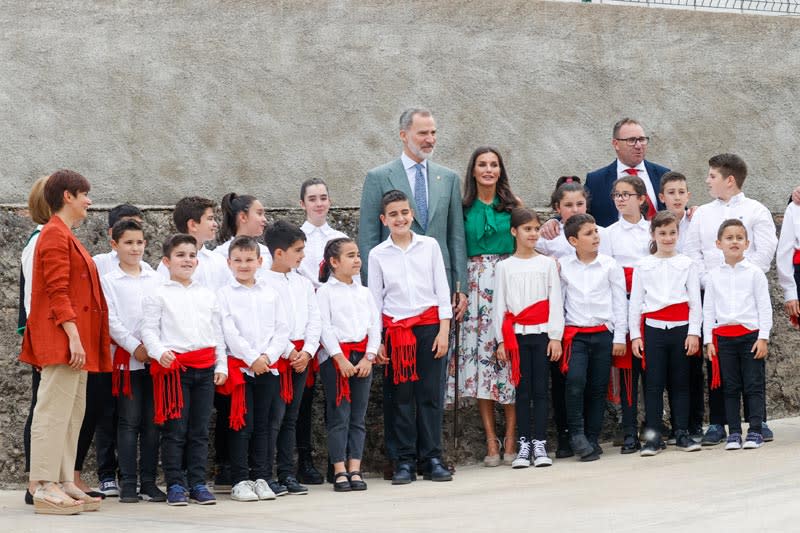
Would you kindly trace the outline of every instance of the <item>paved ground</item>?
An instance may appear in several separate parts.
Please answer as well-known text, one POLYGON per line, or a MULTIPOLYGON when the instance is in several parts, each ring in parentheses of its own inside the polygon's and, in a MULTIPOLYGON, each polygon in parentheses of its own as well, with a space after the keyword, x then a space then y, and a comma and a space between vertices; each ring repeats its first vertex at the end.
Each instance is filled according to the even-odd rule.
POLYGON ((689 454, 676 451, 673 447, 653 458, 621 455, 609 446, 599 462, 581 464, 570 459, 558 461, 550 468, 514 470, 507 466, 489 469, 478 466, 460 467, 453 483, 434 483, 421 480, 408 486, 394 487, 379 479, 369 479, 369 490, 364 493, 337 494, 327 485, 313 489, 309 496, 283 497, 271 502, 237 503, 222 495, 217 506, 172 508, 160 503, 119 504, 115 499, 106 500, 101 511, 66 517, 35 516, 31 507, 23 505, 21 491, 0 491, 0 531, 40 531, 54 529, 61 531, 258 531, 419 531, 425 529, 471 531, 569 530, 574 531, 725 531, 764 530, 781 531, 800 530, 800 453, 800 417, 771 422, 777 439, 759 450, 725 451, 720 446, 689 454))

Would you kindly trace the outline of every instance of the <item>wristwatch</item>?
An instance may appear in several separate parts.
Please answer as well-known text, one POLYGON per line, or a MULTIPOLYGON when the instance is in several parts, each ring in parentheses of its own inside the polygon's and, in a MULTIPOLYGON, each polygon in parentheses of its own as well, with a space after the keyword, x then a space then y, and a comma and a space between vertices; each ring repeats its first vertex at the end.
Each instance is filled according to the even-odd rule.
POLYGON ((371 353, 367 353, 366 355, 366 359, 371 362, 375 361, 376 355, 371 353))

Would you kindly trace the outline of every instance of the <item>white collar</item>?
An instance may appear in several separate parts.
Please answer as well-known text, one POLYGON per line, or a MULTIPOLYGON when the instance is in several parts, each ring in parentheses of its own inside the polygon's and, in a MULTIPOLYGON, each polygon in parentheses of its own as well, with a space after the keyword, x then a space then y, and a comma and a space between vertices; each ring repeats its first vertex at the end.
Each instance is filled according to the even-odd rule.
MULTIPOLYGON (((400 158, 402 162, 405 169, 408 170, 414 168, 418 163, 409 157, 408 158, 407 154, 403 151, 400 158)), ((426 158, 418 164, 421 164, 427 173, 428 166, 427 163, 428 163, 426 158)))

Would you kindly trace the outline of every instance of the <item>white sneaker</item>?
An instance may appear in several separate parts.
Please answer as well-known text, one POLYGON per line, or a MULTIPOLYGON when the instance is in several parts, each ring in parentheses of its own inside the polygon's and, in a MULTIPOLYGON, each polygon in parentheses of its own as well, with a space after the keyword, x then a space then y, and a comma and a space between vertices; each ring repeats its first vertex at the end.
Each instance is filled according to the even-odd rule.
POLYGON ((254 483, 250 481, 246 480, 238 483, 231 488, 231 499, 235 501, 244 501, 242 502, 258 501, 259 497, 254 490, 254 483))
POLYGON ((546 448, 546 441, 533 440, 533 458, 534 456, 533 465, 536 467, 544 467, 552 465, 552 459, 548 456, 546 448))
POLYGON ((520 437, 519 441, 517 457, 512 462, 512 468, 516 469, 527 468, 531 465, 530 457, 531 459, 531 443, 524 437, 520 437))
POLYGON ((267 481, 263 479, 259 479, 254 482, 254 491, 257 496, 258 500, 275 500, 277 495, 271 490, 267 481))

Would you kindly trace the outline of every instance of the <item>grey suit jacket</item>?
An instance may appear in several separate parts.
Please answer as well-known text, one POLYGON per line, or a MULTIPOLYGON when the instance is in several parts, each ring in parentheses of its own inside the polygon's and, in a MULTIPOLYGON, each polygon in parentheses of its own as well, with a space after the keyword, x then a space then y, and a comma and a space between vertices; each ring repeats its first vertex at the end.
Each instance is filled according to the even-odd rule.
POLYGON ((361 197, 358 241, 363 262, 362 279, 366 286, 367 280, 367 261, 370 250, 389 236, 389 230, 380 222, 381 206, 381 198, 387 191, 395 189, 404 192, 409 198, 410 205, 415 212, 415 218, 412 224, 412 231, 435 238, 441 248, 451 290, 455 290, 455 281, 461 281, 462 292, 466 292, 466 251, 460 179, 455 172, 428 160, 428 222, 427 231, 423 231, 419 221, 416 217, 416 207, 407 174, 399 158, 369 171, 366 176, 361 197))

